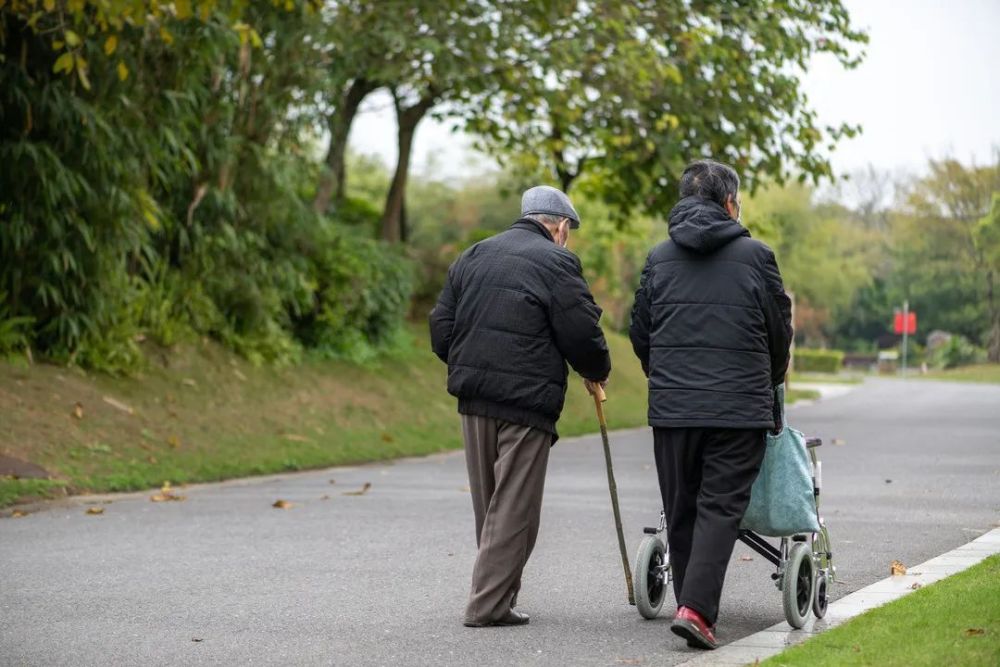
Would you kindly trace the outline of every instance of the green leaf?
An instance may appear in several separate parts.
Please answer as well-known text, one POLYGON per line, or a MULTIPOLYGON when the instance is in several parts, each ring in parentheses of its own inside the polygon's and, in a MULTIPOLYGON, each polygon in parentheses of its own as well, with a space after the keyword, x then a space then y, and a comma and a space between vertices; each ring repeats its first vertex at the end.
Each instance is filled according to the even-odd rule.
POLYGON ((62 54, 56 61, 53 67, 53 72, 58 73, 64 71, 68 73, 72 71, 74 64, 74 57, 72 53, 67 52, 62 54))

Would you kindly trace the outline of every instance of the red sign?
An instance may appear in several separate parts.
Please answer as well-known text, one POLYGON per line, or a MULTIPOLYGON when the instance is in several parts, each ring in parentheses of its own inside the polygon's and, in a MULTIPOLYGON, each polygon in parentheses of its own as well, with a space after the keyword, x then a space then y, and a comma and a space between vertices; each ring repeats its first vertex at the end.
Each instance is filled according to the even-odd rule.
POLYGON ((905 329, 905 333, 909 335, 915 335, 917 328, 917 324, 916 313, 912 311, 908 313, 905 319, 905 328, 904 326, 904 313, 901 311, 896 311, 894 318, 894 333, 899 334, 903 334, 905 329))

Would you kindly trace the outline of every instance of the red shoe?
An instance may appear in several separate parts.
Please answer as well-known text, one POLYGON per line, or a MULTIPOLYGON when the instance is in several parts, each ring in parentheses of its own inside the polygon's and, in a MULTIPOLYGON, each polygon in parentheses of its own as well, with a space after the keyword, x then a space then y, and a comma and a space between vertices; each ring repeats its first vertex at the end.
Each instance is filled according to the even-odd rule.
POLYGON ((671 625, 672 632, 686 639, 689 646, 704 649, 714 649, 719 645, 713 634, 714 630, 700 614, 692 609, 682 606, 678 610, 671 625))

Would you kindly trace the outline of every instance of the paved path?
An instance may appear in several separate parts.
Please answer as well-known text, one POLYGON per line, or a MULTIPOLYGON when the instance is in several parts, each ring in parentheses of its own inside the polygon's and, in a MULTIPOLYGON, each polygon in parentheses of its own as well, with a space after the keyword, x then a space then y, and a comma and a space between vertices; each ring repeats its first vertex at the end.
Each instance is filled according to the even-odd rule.
MULTIPOLYGON (((668 631, 666 617, 644 622, 625 600, 598 438, 588 437, 558 443, 551 459, 540 540, 525 577, 520 606, 533 615, 527 628, 471 630, 459 623, 474 556, 471 513, 462 454, 190 488, 186 502, 151 503, 147 494, 114 497, 101 516, 85 516, 83 498, 20 518, 0 520, 0 665, 202 664, 335 665, 437 664, 460 665, 675 665, 693 654, 668 631), (341 495, 367 482, 373 486, 364 496, 341 495), (278 497, 296 503, 289 511, 270 507, 278 497)), ((1000 517, 1000 387, 872 379, 851 393, 792 410, 790 420, 800 429, 823 437, 825 507, 844 584, 832 590, 838 597, 885 577, 892 559, 915 564, 958 546, 994 527, 1000 517)), ((733 557, 722 610, 720 640, 731 641, 783 620, 780 599, 762 559, 740 560, 748 551, 740 545, 733 557)), ((616 469, 631 549, 659 512, 648 431, 613 433, 616 469)))

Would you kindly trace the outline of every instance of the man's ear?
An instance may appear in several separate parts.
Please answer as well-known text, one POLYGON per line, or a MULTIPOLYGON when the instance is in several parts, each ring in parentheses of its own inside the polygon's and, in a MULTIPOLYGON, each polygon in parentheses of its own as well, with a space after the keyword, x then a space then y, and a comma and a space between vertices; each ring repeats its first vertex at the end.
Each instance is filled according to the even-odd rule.
POLYGON ((738 219, 738 213, 735 201, 735 195, 728 195, 724 207, 727 212, 731 218, 735 220, 738 219))

